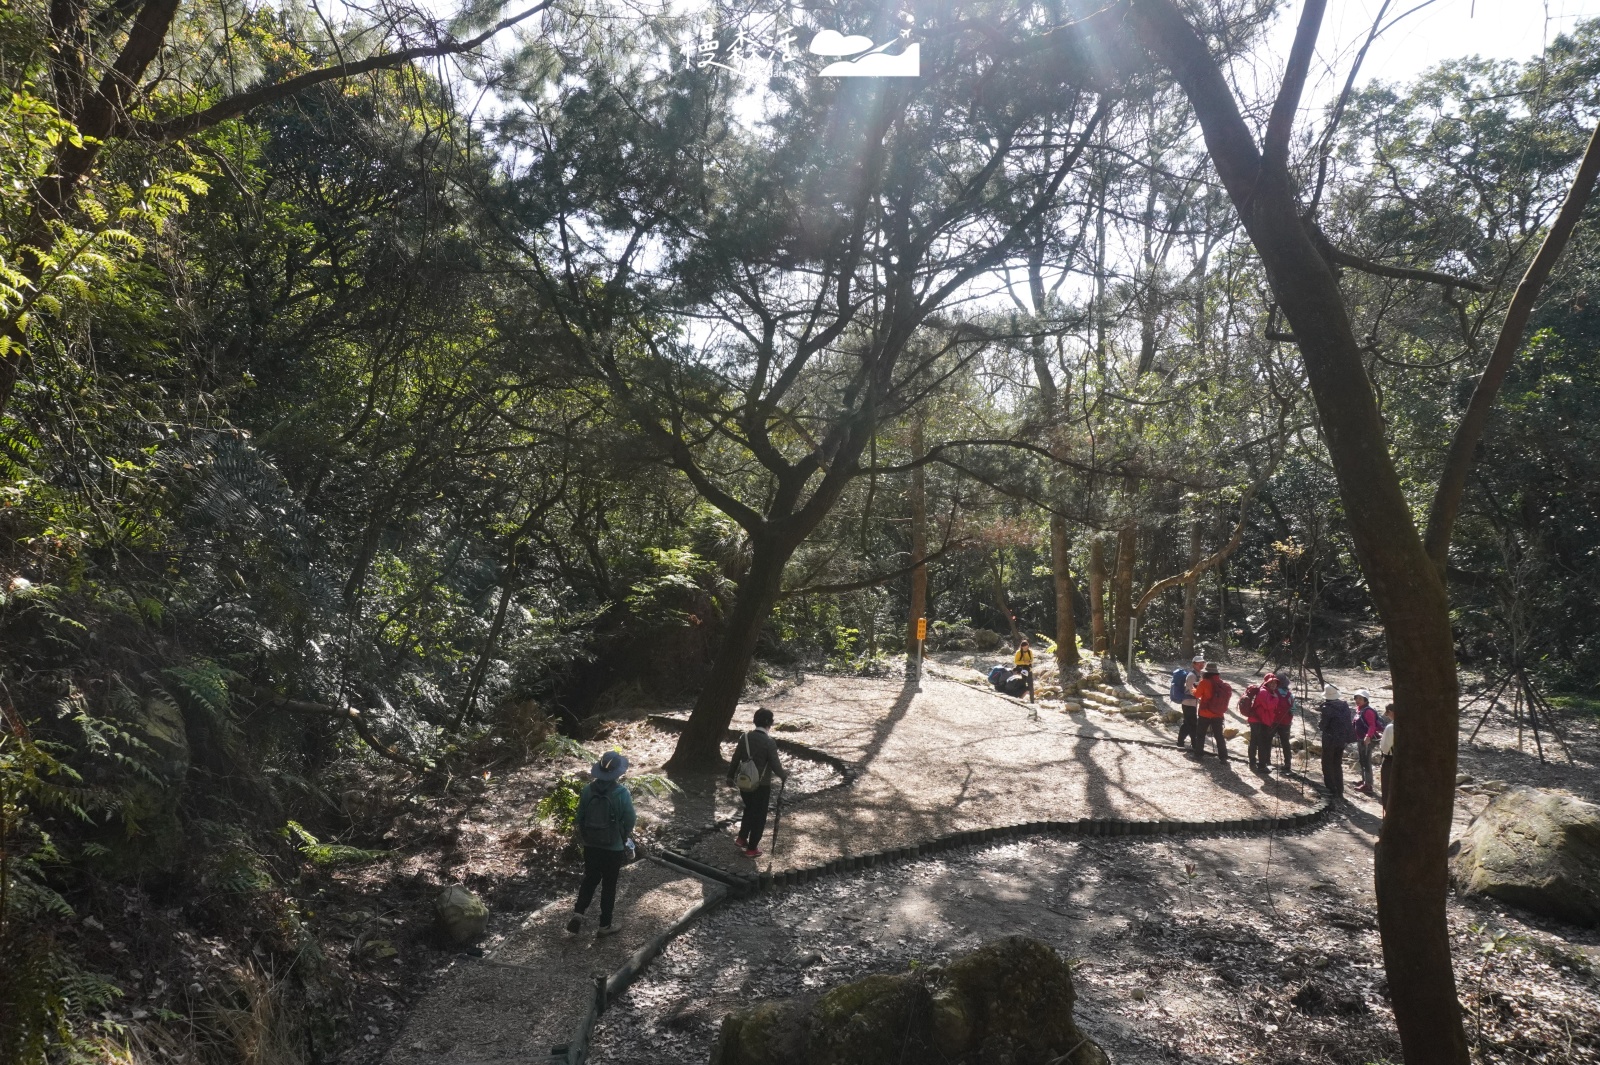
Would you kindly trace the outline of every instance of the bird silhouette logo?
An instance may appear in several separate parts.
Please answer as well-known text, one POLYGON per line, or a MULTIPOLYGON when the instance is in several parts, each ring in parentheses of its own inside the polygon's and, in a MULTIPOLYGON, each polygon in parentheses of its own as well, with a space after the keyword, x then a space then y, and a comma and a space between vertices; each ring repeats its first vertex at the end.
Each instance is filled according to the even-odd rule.
POLYGON ((920 43, 913 43, 897 54, 887 54, 887 50, 903 42, 897 36, 881 45, 875 45, 871 39, 862 35, 846 35, 831 29, 824 29, 814 36, 808 47, 809 52, 816 55, 842 58, 825 66, 818 74, 823 77, 916 77, 920 75, 920 43))

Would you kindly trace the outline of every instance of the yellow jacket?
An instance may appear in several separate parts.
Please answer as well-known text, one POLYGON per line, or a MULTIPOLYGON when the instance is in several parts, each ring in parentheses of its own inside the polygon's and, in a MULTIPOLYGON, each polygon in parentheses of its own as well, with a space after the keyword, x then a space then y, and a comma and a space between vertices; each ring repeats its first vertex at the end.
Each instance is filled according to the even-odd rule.
POLYGON ((1027 647, 1019 647, 1014 656, 1014 666, 1018 668, 1025 667, 1031 668, 1033 662, 1033 658, 1031 648, 1027 647))

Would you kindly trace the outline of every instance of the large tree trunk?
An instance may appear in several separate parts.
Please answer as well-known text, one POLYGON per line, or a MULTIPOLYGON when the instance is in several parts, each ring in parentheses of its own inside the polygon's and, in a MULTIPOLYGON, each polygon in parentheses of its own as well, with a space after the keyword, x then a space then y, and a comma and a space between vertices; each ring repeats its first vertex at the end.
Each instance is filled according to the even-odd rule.
POLYGON ((1305 227, 1286 160, 1289 132, 1323 3, 1311 0, 1291 57, 1290 73, 1269 125, 1264 152, 1258 150, 1218 64, 1171 0, 1134 0, 1130 8, 1139 37, 1174 71, 1199 116, 1210 154, 1257 252, 1300 348, 1346 511, 1357 556, 1387 635, 1396 703, 1407 724, 1394 775, 1392 801, 1380 837, 1376 871, 1379 917, 1389 987, 1407 1065, 1465 1065, 1470 1060, 1455 988, 1446 916, 1447 856, 1457 761, 1458 687, 1446 596, 1442 580, 1424 549, 1389 452, 1379 410, 1335 276, 1305 227))
POLYGON ((1089 592, 1093 651, 1096 656, 1104 656, 1107 652, 1107 637, 1105 611, 1105 595, 1106 569, 1104 555, 1103 539, 1097 535, 1090 540, 1090 557, 1089 592))
MULTIPOLYGON (((917 625, 919 619, 926 617, 927 603, 927 568, 924 560, 927 554, 927 529, 925 467, 918 465, 911 471, 912 562, 909 621, 906 642, 907 655, 914 655, 918 652, 917 625)), ((925 454, 924 424, 920 414, 913 420, 911 447, 913 460, 919 459, 925 454)))
MULTIPOLYGON (((1198 597, 1198 576, 1185 582, 1181 642, 1181 656, 1186 662, 1193 655, 1198 597)), ((1201 561, 1202 541, 1202 524, 1197 520, 1191 523, 1190 532, 1189 570, 1193 570, 1201 561)))
POLYGON ((1070 569, 1070 542, 1065 518, 1055 514, 1050 521, 1052 574, 1054 583, 1056 611, 1056 658, 1059 666, 1077 665, 1079 660, 1073 597, 1073 587, 1070 569))
POLYGON ((783 570, 795 547, 763 538, 754 540, 751 562, 737 588, 733 609, 725 620, 725 633, 707 681, 696 700, 690 719, 665 767, 670 771, 695 771, 722 767, 720 744, 733 719, 759 639, 760 632, 780 594, 783 570))
POLYGON ((1117 551, 1112 595, 1113 605, 1114 633, 1111 651, 1113 657, 1126 655, 1131 631, 1132 605, 1132 590, 1137 542, 1137 526, 1131 521, 1118 532, 1117 551))
POLYGON ((991 590, 994 605, 1008 624, 1013 648, 1018 647, 1021 634, 1018 620, 1010 606, 1004 583, 1003 564, 998 556, 990 564, 991 590))

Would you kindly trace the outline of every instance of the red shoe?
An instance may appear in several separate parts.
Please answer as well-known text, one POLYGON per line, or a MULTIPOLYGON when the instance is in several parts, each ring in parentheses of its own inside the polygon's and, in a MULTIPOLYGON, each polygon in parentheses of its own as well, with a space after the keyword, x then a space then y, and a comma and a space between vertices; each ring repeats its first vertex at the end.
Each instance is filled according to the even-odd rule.
POLYGON ((754 858, 762 856, 763 852, 757 847, 753 846, 745 847, 744 854, 748 857, 754 858))
POLYGON ((748 844, 746 838, 742 835, 736 837, 735 841, 740 850, 748 849, 748 844))

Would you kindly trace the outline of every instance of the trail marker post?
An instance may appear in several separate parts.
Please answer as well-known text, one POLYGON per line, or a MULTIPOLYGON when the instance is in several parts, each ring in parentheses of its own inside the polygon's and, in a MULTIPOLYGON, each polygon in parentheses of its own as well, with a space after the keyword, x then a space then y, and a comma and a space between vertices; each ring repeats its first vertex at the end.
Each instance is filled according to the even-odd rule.
POLYGON ((914 677, 919 691, 921 685, 924 651, 924 642, 926 638, 927 626, 927 618, 919 617, 916 623, 917 651, 914 677))

